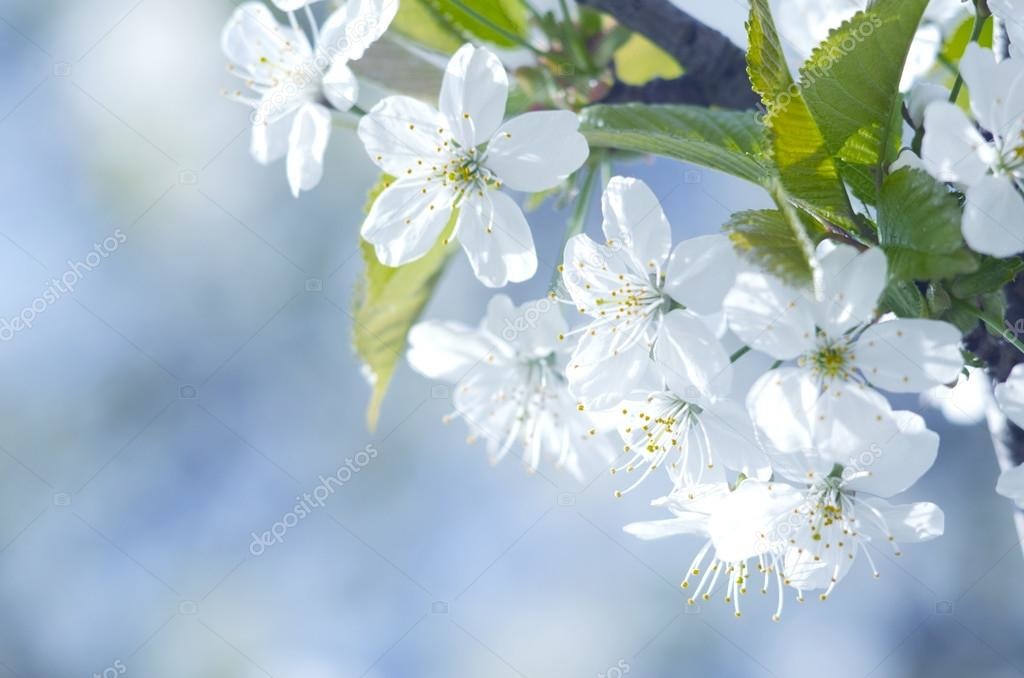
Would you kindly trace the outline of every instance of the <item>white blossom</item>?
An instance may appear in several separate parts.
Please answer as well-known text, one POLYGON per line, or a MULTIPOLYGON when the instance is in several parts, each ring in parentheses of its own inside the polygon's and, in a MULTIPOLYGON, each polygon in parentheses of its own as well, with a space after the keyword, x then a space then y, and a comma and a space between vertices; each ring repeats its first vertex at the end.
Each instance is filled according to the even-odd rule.
POLYGON ((444 76, 438 110, 411 97, 393 96, 380 101, 359 123, 358 133, 371 159, 395 180, 375 201, 362 227, 362 236, 374 246, 378 259, 387 266, 399 266, 422 257, 440 238, 454 213, 458 212, 451 238, 459 240, 479 280, 490 288, 531 279, 538 265, 530 227, 517 203, 499 189, 504 186, 526 192, 539 192, 558 185, 581 166, 590 153, 586 140, 578 131, 579 119, 570 111, 528 112, 503 123, 508 93, 508 77, 499 59, 489 50, 466 44, 451 58, 444 76))
POLYGON ((453 383, 454 418, 463 418, 473 435, 484 439, 492 462, 497 463, 514 447, 521 446, 524 460, 529 469, 537 471, 542 456, 550 456, 559 468, 564 468, 577 477, 581 477, 580 452, 606 461, 614 455, 610 441, 587 414, 579 412, 566 387, 563 369, 567 357, 557 337, 566 331, 566 324, 556 303, 545 298, 516 307, 505 295, 497 295, 489 303, 486 316, 477 328, 450 322, 427 321, 415 325, 409 333, 408 359, 413 368, 428 377, 453 383))
POLYGON ((562 280, 576 308, 590 321, 576 331, 580 336, 567 370, 571 391, 587 408, 606 409, 625 399, 642 399, 662 387, 662 379, 652 366, 652 354, 660 360, 661 369, 673 375, 678 393, 685 394, 694 389, 703 394, 721 395, 728 390, 730 371, 729 358, 705 318, 721 310, 721 300, 735 279, 738 264, 729 241, 722 235, 703 236, 685 241, 672 250, 670 225, 655 194, 641 181, 617 176, 610 181, 602 199, 604 244, 599 244, 585 234, 576 235, 566 244, 562 280))
POLYGON ((865 422, 870 422, 885 399, 873 387, 899 393, 914 393, 955 380, 963 366, 958 328, 946 322, 926 319, 886 319, 876 322, 876 307, 887 280, 885 254, 877 247, 859 253, 854 247, 824 241, 815 253, 823 274, 823 292, 820 300, 771 276, 755 272, 742 273, 723 303, 731 330, 750 346, 782 361, 796 359, 796 364, 768 371, 752 386, 747 403, 757 429, 776 449, 793 450, 832 444, 834 454, 842 454, 860 445, 865 422))
POLYGON ((289 11, 290 26, 280 25, 266 6, 257 2, 246 2, 238 7, 222 32, 221 46, 230 63, 229 70, 242 79, 254 96, 246 96, 240 89, 231 96, 253 107, 251 153, 258 162, 267 164, 287 155, 287 177, 294 196, 317 186, 323 174, 323 160, 331 130, 331 108, 345 112, 355 104, 358 96, 358 82, 347 64, 360 58, 371 44, 382 36, 397 12, 398 0, 350 0, 328 18, 322 27, 317 27, 309 13, 314 39, 312 44, 291 11, 304 6, 305 2, 277 0, 277 7, 289 11))
POLYGON ((990 141, 958 106, 947 102, 932 103, 925 111, 925 132, 921 154, 924 167, 939 180, 954 183, 965 192, 966 200, 962 224, 963 236, 969 246, 976 251, 998 257, 1008 257, 1024 249, 1024 200, 1020 194, 1024 173, 1024 60, 1008 59, 997 64, 991 51, 970 43, 960 63, 960 70, 969 90, 971 109, 978 124, 992 135, 990 141))

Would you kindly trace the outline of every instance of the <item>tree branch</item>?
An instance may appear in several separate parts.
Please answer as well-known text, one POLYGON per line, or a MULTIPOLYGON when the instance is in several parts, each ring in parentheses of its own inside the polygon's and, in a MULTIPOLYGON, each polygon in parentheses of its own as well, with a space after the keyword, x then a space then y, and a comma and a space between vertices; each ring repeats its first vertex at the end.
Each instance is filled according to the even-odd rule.
POLYGON ((675 58, 685 68, 685 75, 672 80, 656 79, 642 86, 631 86, 617 81, 604 101, 610 103, 628 102, 685 104, 740 109, 754 108, 759 100, 751 88, 747 73, 744 52, 721 33, 707 26, 667 0, 578 0, 582 4, 611 15, 622 25, 645 36, 675 58))

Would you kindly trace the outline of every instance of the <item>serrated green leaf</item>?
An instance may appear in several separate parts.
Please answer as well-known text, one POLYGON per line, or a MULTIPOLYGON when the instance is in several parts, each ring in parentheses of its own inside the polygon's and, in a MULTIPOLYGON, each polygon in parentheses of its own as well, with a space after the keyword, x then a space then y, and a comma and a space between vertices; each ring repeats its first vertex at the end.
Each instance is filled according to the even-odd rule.
POLYGON ((907 55, 928 0, 875 0, 869 7, 841 25, 812 54, 802 68, 800 85, 805 101, 825 140, 829 152, 837 159, 842 175, 860 199, 875 205, 883 176, 883 168, 897 149, 902 129, 898 113, 901 100, 899 85, 907 55))
POLYGON ((928 310, 925 298, 917 286, 911 281, 895 279, 890 281, 884 291, 879 303, 881 311, 890 311, 902 318, 928 317, 928 310))
POLYGON ((977 259, 964 245, 960 227, 961 213, 956 199, 945 186, 923 171, 905 168, 887 176, 882 186, 878 208, 878 228, 880 244, 887 256, 890 276, 897 279, 914 280, 930 280, 941 279, 976 270, 978 265, 977 259))
POLYGON ((965 299, 999 290, 1018 276, 1024 269, 1024 261, 1017 257, 1002 259, 987 257, 982 257, 977 271, 957 277, 950 286, 950 291, 956 298, 965 299))
MULTIPOLYGON (((447 242, 457 217, 453 214, 451 221, 439 240, 424 257, 397 268, 388 267, 379 263, 372 245, 364 241, 360 243, 365 269, 364 277, 357 289, 353 317, 353 348, 362 361, 371 382, 372 392, 366 415, 369 429, 373 430, 376 426, 383 400, 396 367, 404 353, 407 333, 419 317, 434 289, 455 246, 447 242)), ((370 193, 370 205, 391 181, 386 176, 370 193)))
POLYGON ((736 212, 723 227, 739 254, 750 262, 784 280, 800 286, 807 286, 812 279, 811 270, 791 227, 784 214, 777 208, 736 212))
POLYGON ((680 77, 684 71, 677 60, 645 37, 638 33, 634 33, 614 54, 615 74, 619 80, 628 85, 643 85, 656 78, 671 79, 680 77))
POLYGON ((772 172, 763 162, 763 129, 755 113, 706 109, 697 106, 624 104, 591 106, 581 111, 581 131, 592 146, 618 149, 640 153, 660 155, 718 170, 764 186, 771 180, 772 172))
POLYGON ((767 0, 752 0, 747 25, 749 45, 747 56, 748 72, 754 89, 760 94, 766 113, 764 121, 768 131, 770 154, 786 191, 801 208, 825 220, 846 228, 854 227, 852 211, 836 165, 821 133, 787 67, 781 44, 767 0))
POLYGON ((794 84, 793 79, 788 67, 778 34, 775 27, 768 0, 751 0, 749 17, 746 25, 749 43, 747 55, 747 69, 754 91, 759 94, 766 109, 770 111, 784 93, 790 93, 794 84))
POLYGON ((821 284, 821 274, 815 254, 815 246, 825 235, 821 225, 813 219, 795 209, 780 184, 776 180, 768 188, 777 206, 775 210, 757 210, 740 212, 733 215, 724 227, 735 247, 742 256, 787 282, 796 286, 809 286, 817 293, 821 284))

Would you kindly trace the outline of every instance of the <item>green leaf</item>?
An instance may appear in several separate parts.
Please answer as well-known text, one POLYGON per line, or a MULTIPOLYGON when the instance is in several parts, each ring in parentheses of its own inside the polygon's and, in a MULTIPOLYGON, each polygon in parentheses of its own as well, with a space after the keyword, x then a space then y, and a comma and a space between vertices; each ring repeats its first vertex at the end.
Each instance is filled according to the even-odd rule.
POLYGON ((1014 279, 1024 270, 1024 261, 1017 257, 1005 259, 999 259, 991 257, 983 257, 977 271, 957 277, 950 286, 950 291, 956 298, 963 299, 985 294, 999 290, 1014 279))
POLYGON ((647 105, 630 103, 621 105, 594 105, 581 111, 581 131, 592 146, 619 149, 638 153, 659 155, 715 169, 764 186, 770 181, 772 174, 760 158, 763 153, 763 128, 753 112, 713 110, 701 107, 676 105, 647 105))
POLYGON ((824 138, 829 152, 836 158, 842 175, 860 199, 875 205, 882 180, 884 167, 895 156, 903 129, 898 110, 902 102, 899 85, 907 55, 928 0, 874 0, 869 7, 841 25, 812 54, 802 68, 800 85, 805 101, 824 138))
POLYGON ((820 224, 809 216, 800 213, 790 204, 790 200, 779 183, 775 182, 769 188, 778 209, 745 211, 734 214, 723 227, 739 253, 751 262, 796 286, 809 286, 816 290, 820 289, 821 275, 815 254, 815 246, 825 235, 820 224))
POLYGON ((978 266, 977 259, 964 245, 961 233, 961 212, 956 199, 943 184, 939 183, 925 172, 904 168, 888 176, 882 186, 878 208, 878 227, 880 244, 887 256, 890 276, 897 279, 916 280, 935 280, 975 271, 978 266))
MULTIPOLYGON (((367 412, 368 427, 373 430, 376 426, 383 400, 396 367, 404 352, 407 334, 429 300, 454 246, 447 242, 456 219, 455 214, 441 238, 424 257, 396 269, 379 264, 372 245, 361 240, 361 250, 366 269, 363 279, 357 290, 353 316, 353 346, 371 378, 372 393, 367 412)), ((370 194, 370 205, 391 181, 391 177, 385 177, 370 194)))
POLYGON ((811 270, 786 217, 780 210, 772 209, 735 212, 723 227, 739 254, 752 263, 784 280, 806 286, 811 280, 811 270))
POLYGON ((518 42, 509 36, 527 39, 528 21, 527 11, 521 0, 489 0, 485 2, 472 2, 468 5, 460 0, 403 0, 391 28, 406 37, 432 49, 447 53, 455 52, 463 43, 475 39, 505 48, 519 47, 518 42))
POLYGON ((895 279, 889 282, 880 300, 880 310, 885 311, 890 311, 902 318, 928 317, 928 309, 924 295, 912 281, 895 279))
POLYGON ((454 53, 465 41, 464 36, 454 27, 449 25, 431 0, 403 0, 390 28, 400 35, 420 45, 445 54, 454 53))
POLYGON ((851 207, 836 166, 821 133, 787 67, 780 41, 767 0, 752 0, 747 24, 749 47, 747 55, 748 71, 753 87, 761 97, 766 112, 765 121, 768 131, 770 153, 786 191, 803 209, 823 219, 846 228, 854 227, 851 207))
POLYGON ((677 60, 645 37, 638 33, 634 33, 614 54, 615 73, 618 79, 628 85, 643 85, 656 78, 671 79, 680 77, 684 71, 677 60))
POLYGON ((750 14, 746 25, 749 43, 747 55, 747 69, 754 91, 759 94, 766 109, 770 111, 784 93, 790 93, 794 84, 773 20, 768 0, 751 0, 750 14))

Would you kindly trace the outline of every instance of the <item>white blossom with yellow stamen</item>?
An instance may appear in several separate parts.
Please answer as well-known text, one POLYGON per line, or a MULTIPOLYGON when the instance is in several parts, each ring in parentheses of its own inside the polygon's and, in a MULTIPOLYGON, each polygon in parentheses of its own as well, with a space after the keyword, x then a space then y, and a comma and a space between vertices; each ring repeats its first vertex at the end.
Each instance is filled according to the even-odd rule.
POLYGON ((317 186, 323 174, 323 160, 331 130, 331 109, 348 112, 358 99, 358 81, 347 64, 362 57, 369 46, 383 35, 397 12, 399 0, 351 0, 333 13, 320 27, 307 7, 306 14, 313 39, 312 43, 298 23, 293 11, 305 6, 305 2, 276 0, 275 5, 288 12, 290 26, 280 25, 267 7, 259 2, 245 2, 237 8, 222 32, 221 45, 230 62, 229 71, 240 78, 255 96, 245 96, 241 90, 230 93, 231 98, 253 106, 251 153, 258 163, 267 164, 287 155, 287 177, 294 196, 317 186))
POLYGON ((809 291, 797 290, 764 273, 743 272, 723 303, 730 328, 748 345, 781 361, 796 359, 796 364, 768 371, 752 386, 746 402, 758 432, 774 448, 788 452, 816 447, 831 449, 832 454, 843 455, 860 445, 864 432, 872 429, 886 399, 874 387, 898 393, 918 393, 937 385, 954 381, 963 368, 960 330, 947 322, 925 319, 885 319, 876 323, 876 306, 888 279, 886 257, 879 247, 859 252, 851 246, 824 241, 816 254, 823 276, 822 299, 814 299, 809 291))
POLYGON ((614 455, 614 449, 609 435, 599 429, 588 413, 580 412, 567 390, 563 370, 567 358, 564 345, 556 337, 567 329, 559 305, 547 298, 515 306, 507 296, 497 295, 489 303, 486 316, 477 328, 450 322, 428 321, 417 324, 410 330, 408 359, 413 368, 426 376, 454 383, 452 394, 455 412, 447 418, 462 418, 471 431, 471 440, 483 438, 492 462, 497 463, 515 447, 521 447, 525 465, 536 472, 543 457, 551 457, 556 465, 581 478, 580 457, 585 455, 606 463, 614 455))
POLYGON ((499 59, 487 49, 467 44, 458 50, 447 65, 437 109, 405 95, 382 99, 359 123, 358 134, 374 164, 396 179, 375 200, 362 226, 362 236, 374 246, 378 259, 387 266, 400 266, 424 256, 442 235, 456 211, 455 229, 450 237, 460 241, 478 279, 490 288, 527 280, 536 273, 537 259, 531 231, 519 205, 499 188, 538 192, 555 187, 583 165, 590 152, 586 141, 578 131, 579 119, 572 111, 531 111, 503 123, 508 93, 508 76, 499 59))
POLYGON ((616 176, 609 183, 602 198, 604 245, 583 234, 571 238, 565 248, 562 280, 574 304, 590 321, 576 331, 579 338, 566 372, 573 395, 587 408, 602 409, 613 407, 626 398, 643 399, 663 385, 652 367, 652 357, 658 357, 663 368, 673 374, 681 393, 719 391, 730 379, 729 358, 705 318, 721 310, 721 301, 735 279, 739 264, 727 238, 721 235, 704 236, 681 242, 673 252, 670 226, 658 200, 643 181, 616 176))

